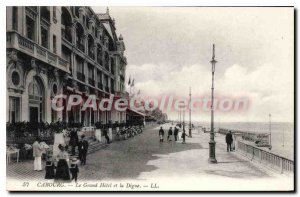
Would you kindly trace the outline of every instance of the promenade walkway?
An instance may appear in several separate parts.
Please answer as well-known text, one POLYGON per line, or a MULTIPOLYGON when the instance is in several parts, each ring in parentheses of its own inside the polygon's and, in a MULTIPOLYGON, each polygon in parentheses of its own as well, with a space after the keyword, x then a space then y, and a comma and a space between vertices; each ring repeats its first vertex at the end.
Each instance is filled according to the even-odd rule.
MULTIPOLYGON (((208 164, 208 148, 209 134, 193 130, 193 138, 186 138, 187 144, 181 144, 181 138, 179 142, 171 141, 166 141, 167 135, 165 135, 165 141, 160 144, 158 134, 158 127, 146 130, 141 134, 127 140, 114 142, 104 149, 97 151, 87 156, 87 165, 80 167, 79 182, 101 182, 142 184, 134 190, 190 190, 192 189, 206 191, 242 190, 246 191, 251 190, 293 190, 293 176, 279 174, 259 166, 253 163, 236 152, 227 152, 224 140, 224 135, 217 134, 216 139, 216 155, 218 162, 217 164, 208 164)), ((25 181, 30 181, 34 182, 44 181, 45 172, 34 172, 32 169, 33 165, 33 161, 28 161, 17 164, 11 164, 7 166, 7 179, 12 180, 19 180, 14 184, 17 186, 25 181)), ((97 190, 111 190, 114 188, 86 188, 97 190)), ((172 125, 168 124, 164 124, 165 134, 167 134, 167 129, 172 125)), ((47 190, 63 189, 65 188, 39 188, 47 190)), ((74 190, 79 189, 73 184, 74 190)), ((133 190, 131 187, 123 190, 133 190)))

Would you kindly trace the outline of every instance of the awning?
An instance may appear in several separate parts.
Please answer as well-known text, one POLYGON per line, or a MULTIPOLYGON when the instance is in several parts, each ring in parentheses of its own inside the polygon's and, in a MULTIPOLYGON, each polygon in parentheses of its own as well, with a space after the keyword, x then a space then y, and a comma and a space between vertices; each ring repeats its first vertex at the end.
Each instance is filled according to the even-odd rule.
POLYGON ((143 116, 144 118, 145 114, 144 113, 134 110, 130 108, 128 108, 127 107, 126 112, 130 113, 130 115, 135 116, 143 116))

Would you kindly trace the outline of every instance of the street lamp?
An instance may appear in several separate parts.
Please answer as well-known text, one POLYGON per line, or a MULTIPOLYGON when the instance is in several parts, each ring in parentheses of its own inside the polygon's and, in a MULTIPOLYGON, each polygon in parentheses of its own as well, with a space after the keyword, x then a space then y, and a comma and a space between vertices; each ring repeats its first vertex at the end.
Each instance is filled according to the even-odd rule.
POLYGON ((191 121, 191 88, 190 86, 189 100, 189 137, 192 137, 192 135, 191 128, 192 130, 191 121))
POLYGON ((211 129, 210 133, 209 150, 209 162, 212 163, 217 163, 217 161, 215 155, 215 145, 216 143, 214 139, 214 80, 215 64, 218 62, 214 59, 215 57, 215 46, 213 43, 213 53, 212 60, 210 61, 212 65, 212 84, 211 91, 212 89, 211 98, 211 129))
POLYGON ((269 148, 271 151, 272 147, 272 141, 271 136, 272 138, 271 125, 271 114, 269 114, 269 134, 270 132, 269 137, 270 135, 269 139, 270 137, 269 142, 269 148))

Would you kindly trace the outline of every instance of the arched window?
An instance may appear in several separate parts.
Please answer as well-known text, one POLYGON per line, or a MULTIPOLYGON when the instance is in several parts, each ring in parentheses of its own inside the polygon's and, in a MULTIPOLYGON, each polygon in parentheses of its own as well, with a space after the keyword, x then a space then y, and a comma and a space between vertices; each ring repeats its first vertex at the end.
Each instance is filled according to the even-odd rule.
POLYGON ((35 77, 34 77, 32 82, 30 83, 28 87, 29 105, 29 121, 34 122, 38 122, 43 121, 44 117, 44 91, 43 86, 39 80, 35 77))
POLYGON ((84 30, 82 26, 78 23, 77 22, 76 29, 76 44, 77 48, 78 48, 83 52, 85 52, 85 47, 84 34, 84 30))
POLYGON ((66 9, 68 8, 62 7, 61 22, 61 27, 62 37, 64 38, 70 42, 72 42, 72 18, 68 10, 66 9))
POLYGON ((98 44, 97 47, 97 62, 102 66, 103 66, 102 55, 103 55, 102 48, 100 44, 98 44))
POLYGON ((109 69, 109 56, 108 52, 105 52, 105 67, 108 71, 109 69))
POLYGON ((41 96, 41 93, 40 88, 37 82, 35 81, 37 80, 32 80, 34 81, 29 84, 29 90, 28 88, 29 95, 36 96, 41 96))
POLYGON ((95 58, 94 53, 94 40, 92 36, 90 35, 88 35, 88 52, 89 58, 90 56, 93 60, 95 58))
POLYGON ((111 73, 114 74, 115 72, 114 66, 115 66, 114 60, 112 57, 110 61, 111 67, 110 65, 111 71, 111 73))
POLYGON ((78 19, 79 17, 79 11, 80 7, 79 6, 75 6, 75 15, 78 19))

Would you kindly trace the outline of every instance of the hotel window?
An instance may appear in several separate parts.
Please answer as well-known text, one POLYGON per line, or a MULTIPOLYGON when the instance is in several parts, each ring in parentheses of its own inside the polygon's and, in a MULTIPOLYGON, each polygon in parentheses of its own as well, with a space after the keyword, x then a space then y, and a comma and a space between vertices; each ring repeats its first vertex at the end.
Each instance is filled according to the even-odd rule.
POLYGON ((12 26, 13 30, 16 30, 17 32, 18 28, 18 15, 17 11, 18 13, 18 8, 14 6, 12 12, 13 13, 12 16, 13 17, 12 20, 12 26))
POLYGON ((41 39, 42 43, 41 43, 43 47, 48 48, 48 30, 42 27, 41 30, 41 39))
POLYGON ((29 38, 31 40, 35 41, 35 21, 29 17, 27 15, 26 18, 26 34, 27 38, 29 38))
POLYGON ((57 36, 53 35, 53 52, 56 53, 56 37, 57 36))
POLYGON ((20 83, 20 76, 18 72, 17 71, 13 71, 11 76, 12 80, 12 83, 16 86, 18 86, 20 83))
POLYGON ((20 98, 14 97, 9 97, 9 121, 13 123, 16 122, 20 121, 20 98))
POLYGON ((57 19, 56 18, 56 6, 53 6, 53 18, 57 19))

